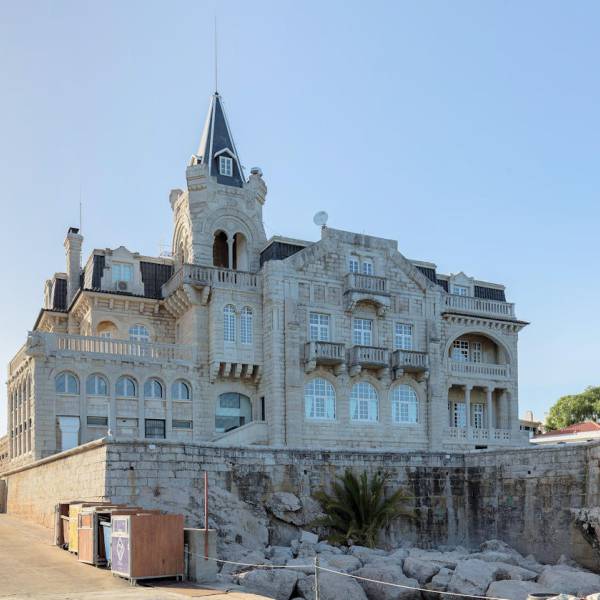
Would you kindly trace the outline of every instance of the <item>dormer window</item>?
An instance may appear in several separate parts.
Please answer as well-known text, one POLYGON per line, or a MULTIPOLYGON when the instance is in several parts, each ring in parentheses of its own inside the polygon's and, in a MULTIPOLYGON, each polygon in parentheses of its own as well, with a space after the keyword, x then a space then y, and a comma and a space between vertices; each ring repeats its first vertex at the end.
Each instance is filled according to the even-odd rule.
POLYGON ((468 296, 469 289, 467 286, 457 285, 453 285, 452 288, 452 294, 462 296, 468 296))
POLYGON ((113 282, 117 282, 121 281, 128 282, 132 281, 133 277, 133 267, 131 264, 123 263, 112 263, 112 272, 113 282))
POLYGON ((231 177, 233 173, 233 163, 232 158, 224 156, 219 156, 219 174, 225 176, 231 177))

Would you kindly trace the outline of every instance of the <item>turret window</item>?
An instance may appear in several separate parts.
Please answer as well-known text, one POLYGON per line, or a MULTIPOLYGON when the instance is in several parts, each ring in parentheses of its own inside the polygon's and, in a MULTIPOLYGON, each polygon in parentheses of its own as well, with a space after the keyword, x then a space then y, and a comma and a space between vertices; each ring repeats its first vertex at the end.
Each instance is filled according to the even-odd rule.
POLYGON ((252 309, 249 307, 244 307, 241 313, 240 324, 240 339, 242 344, 253 344, 253 318, 252 309))
POLYGON ((230 157, 220 156, 219 159, 219 171, 220 175, 227 176, 231 177, 232 175, 233 167, 232 169, 233 162, 230 157))
POLYGON ((225 342, 235 342, 236 319, 235 308, 233 305, 226 305, 223 310, 223 334, 225 342))

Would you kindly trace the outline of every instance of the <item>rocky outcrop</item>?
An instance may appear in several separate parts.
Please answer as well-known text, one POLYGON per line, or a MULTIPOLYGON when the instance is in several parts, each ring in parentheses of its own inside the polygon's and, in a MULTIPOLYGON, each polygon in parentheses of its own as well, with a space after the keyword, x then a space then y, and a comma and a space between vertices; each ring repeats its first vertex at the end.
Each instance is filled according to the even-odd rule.
POLYGON ((425 560, 412 557, 409 557, 404 560, 402 568, 405 575, 418 581, 421 586, 430 581, 439 571, 441 567, 436 564, 425 560))
POLYGON ((554 566, 545 566, 537 581, 541 585, 555 592, 574 595, 580 597, 596 593, 600 590, 600 575, 595 574, 584 570, 562 564, 554 566))
POLYGON ((354 574, 362 579, 357 580, 364 590, 369 600, 420 600, 420 592, 415 590, 387 585, 383 583, 375 583, 371 580, 405 586, 409 588, 414 588, 419 587, 418 581, 405 577, 401 569, 387 566, 382 566, 368 565, 356 571, 354 574))
POLYGON ((448 591, 470 595, 485 595, 489 586, 495 579, 496 570, 486 562, 478 559, 459 561, 448 586, 448 591))
MULTIPOLYGON (((330 573, 322 572, 319 578, 319 600, 367 600, 367 597, 362 587, 354 579, 345 577, 340 577, 330 573)), ((315 600, 315 593, 314 591, 315 579, 314 575, 299 580, 297 586, 297 591, 300 598, 307 600, 315 600)))
POLYGON ((246 589, 255 593, 264 595, 275 600, 290 600, 298 579, 298 574, 290 570, 271 570, 261 569, 243 573, 237 576, 237 582, 246 589))
POLYGON ((508 600, 527 600, 529 593, 548 593, 553 591, 540 584, 530 581, 500 580, 491 583, 487 591, 487 596, 493 598, 502 598, 508 600))

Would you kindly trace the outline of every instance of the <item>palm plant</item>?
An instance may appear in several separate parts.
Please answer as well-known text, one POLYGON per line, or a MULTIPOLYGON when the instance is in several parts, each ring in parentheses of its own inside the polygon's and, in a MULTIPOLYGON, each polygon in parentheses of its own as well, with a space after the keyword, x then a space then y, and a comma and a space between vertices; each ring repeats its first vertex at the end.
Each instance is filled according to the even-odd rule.
POLYGON ((339 476, 334 484, 331 495, 322 490, 315 493, 315 498, 320 502, 325 516, 315 523, 329 529, 329 541, 336 543, 354 543, 370 547, 375 547, 380 532, 399 517, 414 518, 414 513, 406 507, 408 496, 404 491, 399 489, 386 499, 384 492, 385 485, 389 479, 389 473, 378 473, 369 480, 366 470, 358 477, 347 469, 343 476, 339 476))

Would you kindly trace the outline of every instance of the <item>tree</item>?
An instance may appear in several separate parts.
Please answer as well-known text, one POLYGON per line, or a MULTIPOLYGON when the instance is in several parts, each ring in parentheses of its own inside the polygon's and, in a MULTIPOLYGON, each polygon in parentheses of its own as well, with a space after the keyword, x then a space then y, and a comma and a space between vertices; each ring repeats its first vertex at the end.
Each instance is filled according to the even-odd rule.
POLYGON ((546 423, 546 429, 551 430, 560 429, 576 423, 582 422, 586 420, 592 420, 596 421, 600 416, 600 387, 594 387, 588 386, 583 393, 572 395, 562 396, 551 408, 546 423))
POLYGON ((366 470, 357 478, 349 469, 333 483, 333 493, 329 494, 322 490, 316 493, 315 497, 320 503, 326 515, 316 523, 329 529, 329 540, 335 543, 354 543, 374 548, 381 530, 388 526, 395 520, 401 517, 414 518, 413 512, 406 507, 408 497, 404 491, 398 490, 388 497, 385 497, 385 485, 389 479, 389 473, 376 473, 369 482, 366 470))

